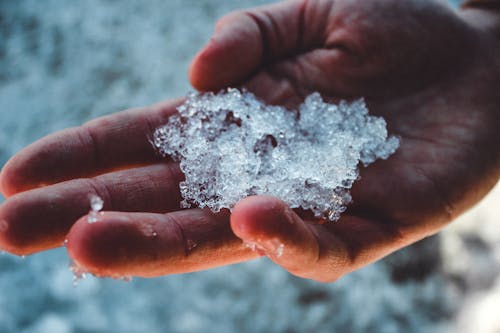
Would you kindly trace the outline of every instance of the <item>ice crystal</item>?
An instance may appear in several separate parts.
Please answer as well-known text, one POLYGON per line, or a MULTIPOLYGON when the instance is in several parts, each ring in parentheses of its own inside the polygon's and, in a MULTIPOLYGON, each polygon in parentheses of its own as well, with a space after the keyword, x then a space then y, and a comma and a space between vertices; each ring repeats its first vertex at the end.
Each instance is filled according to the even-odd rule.
POLYGON ((170 156, 180 162, 180 166, 185 175, 185 181, 180 183, 180 190, 183 196, 182 207, 207 207, 216 212, 223 208, 231 208, 241 199, 251 195, 266 194, 276 196, 289 204, 293 208, 301 208, 312 211, 316 217, 334 221, 338 219, 351 199, 349 190, 358 176, 358 165, 360 161, 366 166, 379 158, 386 159, 396 150, 399 144, 398 139, 387 134, 386 123, 383 118, 368 115, 368 110, 362 98, 353 102, 342 101, 338 104, 325 103, 317 92, 308 96, 296 112, 277 106, 266 105, 249 92, 231 89, 218 93, 190 94, 184 104, 178 107, 178 114, 171 116, 166 124, 154 132, 154 144, 164 156, 170 156))
POLYGON ((79 266, 75 263, 71 262, 69 266, 70 268, 70 270, 73 274, 73 287, 77 287, 79 281, 85 279, 87 276, 88 272, 79 266))
POLYGON ((89 197, 90 203, 90 210, 88 216, 88 220, 87 218, 88 223, 94 223, 98 221, 99 212, 103 209, 104 203, 104 202, 100 196, 96 195, 92 195, 89 197))

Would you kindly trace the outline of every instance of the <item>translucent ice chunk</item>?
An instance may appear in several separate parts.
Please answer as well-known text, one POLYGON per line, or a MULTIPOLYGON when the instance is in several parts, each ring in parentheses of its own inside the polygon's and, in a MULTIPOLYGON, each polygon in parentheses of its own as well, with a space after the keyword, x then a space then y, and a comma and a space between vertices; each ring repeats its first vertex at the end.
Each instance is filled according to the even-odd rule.
POLYGON ((94 223, 98 221, 98 217, 99 213, 103 208, 104 203, 101 197, 100 197, 96 195, 91 195, 89 199, 90 199, 90 210, 88 216, 88 223, 94 223))
POLYGON ((92 195, 90 198, 90 200, 91 210, 97 212, 101 210, 102 210, 104 202, 103 201, 100 197, 96 195, 92 195))
POLYGON ((325 103, 317 92, 309 95, 295 113, 282 107, 265 105, 249 92, 232 89, 219 93, 191 94, 185 103, 178 108, 179 114, 170 117, 167 124, 157 129, 154 134, 154 144, 163 155, 172 157, 180 162, 180 166, 185 175, 185 181, 180 183, 180 190, 183 197, 182 207, 207 207, 216 212, 223 208, 231 208, 241 199, 249 195, 266 194, 275 196, 285 201, 293 208, 301 207, 312 211, 316 217, 334 221, 338 219, 350 201, 349 189, 358 177, 358 162, 368 165, 379 158, 386 159, 399 147, 399 141, 395 136, 388 137, 385 119, 378 117, 370 116, 363 100, 333 104, 325 103))

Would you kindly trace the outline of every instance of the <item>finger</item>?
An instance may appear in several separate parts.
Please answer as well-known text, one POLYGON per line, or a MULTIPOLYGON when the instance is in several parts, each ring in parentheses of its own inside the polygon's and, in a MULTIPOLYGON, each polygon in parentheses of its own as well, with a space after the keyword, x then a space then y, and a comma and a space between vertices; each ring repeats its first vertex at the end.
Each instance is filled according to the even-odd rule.
POLYGON ((231 217, 231 226, 234 233, 253 249, 260 253, 268 255, 270 259, 294 274, 303 277, 308 277, 312 267, 314 267, 319 259, 320 249, 317 239, 308 226, 283 202, 276 198, 268 196, 253 196, 242 200, 234 207, 231 217))
POLYGON ((104 210, 164 212, 171 211, 179 208, 180 196, 178 184, 182 180, 183 175, 176 163, 162 163, 154 165, 109 173, 90 179, 78 179, 20 193, 10 198, 0 206, 0 248, 16 254, 29 254, 55 247, 61 246, 67 233, 74 222, 90 210, 89 195, 97 195, 104 200, 104 210))
POLYGON ((320 224, 313 222, 308 223, 299 218, 285 203, 273 197, 265 196, 248 197, 241 201, 235 206, 231 219, 231 226, 234 233, 245 242, 258 251, 268 255, 270 259, 290 272, 298 276, 325 282, 333 281, 345 274, 370 263, 416 240, 404 237, 393 228, 374 223, 370 220, 351 216, 344 216, 340 222, 320 224))
POLYGON ((97 223, 88 224, 86 218, 80 219, 72 228, 68 236, 67 249, 70 256, 79 269, 101 276, 121 277, 130 275, 147 277, 190 272, 238 262, 256 257, 256 254, 245 248, 242 243, 230 230, 227 212, 216 215, 206 210, 192 209, 165 214, 104 212, 97 223))
POLYGON ((217 24, 213 36, 208 43, 195 57, 190 68, 190 80, 193 86, 200 90, 218 90, 224 87, 237 85, 250 77, 262 66, 294 55, 312 48, 321 44, 325 22, 318 13, 328 13, 330 5, 326 3, 309 5, 311 2, 303 0, 293 0, 264 6, 249 10, 231 13, 222 18, 217 24), (307 26, 307 31, 303 28, 307 26))
POLYGON ((180 99, 159 104, 146 108, 130 110, 96 119, 79 127, 67 129, 50 135, 28 146, 7 162, 0 175, 0 190, 4 195, 9 196, 19 192, 46 185, 52 184, 73 178, 88 177, 113 170, 150 163, 161 158, 149 140, 153 133, 155 128, 165 123, 168 117, 175 112, 176 107, 180 104, 180 99))

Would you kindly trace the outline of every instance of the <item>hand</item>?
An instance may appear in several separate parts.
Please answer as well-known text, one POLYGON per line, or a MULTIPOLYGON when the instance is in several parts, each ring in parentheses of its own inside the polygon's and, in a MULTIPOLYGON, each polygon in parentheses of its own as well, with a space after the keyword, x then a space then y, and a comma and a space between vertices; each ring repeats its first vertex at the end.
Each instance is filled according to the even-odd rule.
POLYGON ((179 102, 168 102, 143 109, 126 111, 51 135, 26 148, 8 162, 0 176, 1 190, 9 198, 0 208, 0 246, 13 253, 27 254, 61 245, 68 232, 68 252, 77 264, 98 275, 117 276, 129 275, 152 276, 198 270, 255 258, 258 254, 246 248, 240 240, 256 244, 278 264, 296 275, 323 281, 331 281, 438 230, 481 198, 497 182, 500 172, 500 141, 496 129, 500 122, 498 86, 500 80, 499 45, 491 34, 474 27, 478 16, 465 19, 433 1, 364 0, 312 1, 285 2, 248 11, 230 14, 220 21, 213 38, 194 60, 191 69, 191 82, 199 90, 217 90, 227 86, 242 85, 267 102, 293 106, 314 90, 331 99, 365 96, 371 113, 385 116, 391 133, 401 136, 401 146, 395 155, 361 170, 361 180, 354 185, 352 192, 354 203, 337 224, 319 224, 305 214, 301 217, 276 198, 261 196, 244 199, 234 209, 230 219, 227 213, 213 214, 200 209, 178 210, 179 196, 177 185, 183 177, 176 164, 159 158, 145 136, 165 121, 179 102), (104 212, 97 223, 87 224, 88 195, 93 193, 104 198, 104 212), (276 249, 284 244, 283 255, 277 256, 276 249))
POLYGON ((147 138, 157 127, 165 123, 182 100, 161 103, 145 108, 130 110, 97 119, 76 128, 71 128, 48 136, 23 149, 6 164, 0 176, 0 188, 7 199, 0 207, 0 247, 12 253, 20 255, 29 254, 61 246, 66 238, 68 249, 76 264, 98 275, 115 276, 133 275, 152 276, 196 270, 233 262, 238 254, 244 259, 257 256, 243 247, 230 228, 227 213, 216 215, 197 209, 179 211, 180 199, 178 183, 184 178, 177 164, 161 158, 147 138), (104 201, 104 215, 98 215, 98 223, 88 224, 88 215, 91 195, 99 195, 104 201), (71 235, 67 236, 72 226, 71 235))

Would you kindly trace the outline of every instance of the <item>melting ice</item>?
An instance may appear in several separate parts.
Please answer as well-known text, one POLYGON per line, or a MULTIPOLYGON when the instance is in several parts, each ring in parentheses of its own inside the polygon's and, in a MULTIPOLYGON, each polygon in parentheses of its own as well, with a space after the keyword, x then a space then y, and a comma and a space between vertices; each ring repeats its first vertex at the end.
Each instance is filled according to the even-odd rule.
POLYGON ((231 208, 241 199, 250 195, 266 194, 276 196, 289 204, 293 208, 301 207, 312 211, 316 217, 333 221, 338 219, 350 201, 349 189, 358 177, 358 162, 368 165, 379 158, 386 159, 399 148, 399 140, 393 136, 388 136, 385 119, 369 115, 363 99, 352 102, 342 101, 338 104, 325 103, 317 92, 309 95, 295 113, 282 107, 266 105, 249 92, 232 89, 218 93, 190 94, 186 102, 178 108, 178 114, 169 118, 167 124, 157 129, 154 134, 154 144, 163 155, 172 157, 180 162, 180 166, 185 175, 185 181, 180 183, 183 207, 208 207, 216 212, 223 208, 231 208))
POLYGON ((98 221, 98 216, 99 212, 103 209, 104 202, 103 202, 102 198, 96 195, 91 195, 89 199, 90 199, 90 210, 87 219, 88 223, 94 223, 98 221))

